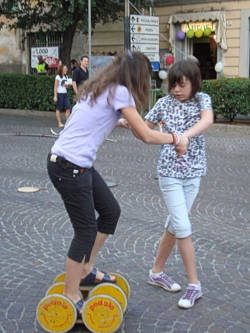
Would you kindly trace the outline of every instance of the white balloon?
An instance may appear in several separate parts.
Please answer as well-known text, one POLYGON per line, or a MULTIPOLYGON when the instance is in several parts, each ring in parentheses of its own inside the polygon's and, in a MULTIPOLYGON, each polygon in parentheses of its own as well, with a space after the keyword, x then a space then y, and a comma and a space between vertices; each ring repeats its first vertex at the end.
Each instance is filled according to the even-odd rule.
POLYGON ((215 71, 218 73, 222 72, 223 68, 223 64, 221 62, 217 62, 215 66, 215 71))
POLYGON ((167 77, 167 72, 164 70, 160 70, 158 74, 160 79, 165 80, 167 77))

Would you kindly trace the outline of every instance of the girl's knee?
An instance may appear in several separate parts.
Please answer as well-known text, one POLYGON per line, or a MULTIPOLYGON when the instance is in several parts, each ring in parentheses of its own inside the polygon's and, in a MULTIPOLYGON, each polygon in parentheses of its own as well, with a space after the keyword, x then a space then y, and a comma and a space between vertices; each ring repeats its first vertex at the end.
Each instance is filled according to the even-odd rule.
POLYGON ((100 217, 102 220, 113 221, 118 221, 121 214, 121 209, 117 201, 115 201, 112 205, 112 207, 110 207, 103 212, 100 213, 100 217))
POLYGON ((173 227, 168 229, 169 233, 173 234, 177 239, 187 238, 188 237, 192 235, 192 231, 191 226, 184 226, 179 228, 175 228, 173 227))

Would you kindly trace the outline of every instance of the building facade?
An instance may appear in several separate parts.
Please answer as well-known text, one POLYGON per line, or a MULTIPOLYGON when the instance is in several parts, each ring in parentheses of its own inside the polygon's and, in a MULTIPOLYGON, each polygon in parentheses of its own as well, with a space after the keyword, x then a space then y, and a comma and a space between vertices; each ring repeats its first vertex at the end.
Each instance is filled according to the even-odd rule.
MULTIPOLYGON (((169 54, 173 54, 176 60, 182 59, 192 55, 199 59, 203 78, 208 79, 218 77, 218 73, 225 75, 227 77, 250 77, 250 54, 249 50, 250 46, 250 0, 241 0, 213 1, 205 0, 201 1, 193 0, 177 0, 173 1, 165 0, 155 0, 153 14, 159 16, 160 24, 160 53, 163 57, 169 54), (178 33, 181 31, 195 30, 210 28, 212 32, 207 36, 188 38, 186 33, 184 39, 178 38, 178 33), (218 72, 216 74, 215 67, 217 63, 218 72)), ((93 52, 99 54, 112 54, 116 51, 119 52, 123 47, 124 43, 123 26, 123 21, 106 27, 100 25, 97 27, 93 36, 93 52), (112 32, 107 39, 108 30, 112 32)), ((164 60, 160 66, 164 67, 164 60)))
MULTIPOLYGON (((165 66, 165 59, 168 54, 174 54, 175 61, 190 56, 194 56, 199 59, 201 69, 203 78, 210 79, 218 77, 218 72, 228 77, 250 77, 250 54, 249 50, 250 46, 250 0, 243 0, 211 1, 205 0, 201 1, 191 0, 187 1, 183 0, 154 0, 153 15, 159 16, 160 24, 160 43, 161 67, 165 66), (207 28, 211 33, 207 35, 199 36, 198 29, 203 31, 207 28), (188 33, 192 29, 195 33, 194 37, 188 38, 188 33), (181 32, 185 32, 184 38, 181 32), (216 73, 215 68, 219 70, 216 73)), ((30 39, 23 35, 21 31, 14 31, 0 30, 0 68, 1 72, 16 72, 29 73, 31 68, 30 65, 30 50, 31 46, 30 39)), ((120 52, 124 49, 124 28, 122 17, 120 21, 114 24, 97 25, 92 38, 92 54, 97 55, 113 55, 120 52)), ((87 38, 77 35, 77 42, 73 44, 72 53, 74 58, 87 51, 87 38)))
POLYGON ((180 58, 182 53, 197 56, 204 66, 203 58, 206 58, 207 62, 212 61, 214 66, 218 62, 222 64, 223 68, 223 74, 228 77, 249 77, 249 43, 250 1, 246 0, 232 1, 188 1, 177 0, 173 1, 167 1, 168 5, 166 7, 166 1, 156 1, 155 15, 159 15, 161 27, 160 49, 169 48, 172 50, 176 58, 180 58), (178 31, 185 26, 195 24, 199 27, 204 22, 214 25, 214 29, 208 38, 186 38, 182 41, 177 38, 178 31))

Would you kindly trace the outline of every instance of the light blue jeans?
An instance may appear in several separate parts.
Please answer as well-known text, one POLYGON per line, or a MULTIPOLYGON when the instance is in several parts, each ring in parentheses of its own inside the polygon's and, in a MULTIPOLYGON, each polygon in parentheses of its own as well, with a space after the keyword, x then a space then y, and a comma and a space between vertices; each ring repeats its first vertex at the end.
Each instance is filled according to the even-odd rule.
POLYGON ((176 178, 164 177, 159 176, 159 182, 160 188, 162 192, 164 201, 165 201, 168 211, 169 215, 167 218, 165 226, 166 229, 177 238, 186 238, 192 234, 192 230, 190 221, 188 215, 192 207, 194 201, 199 191, 200 181, 200 177, 180 179, 176 178))

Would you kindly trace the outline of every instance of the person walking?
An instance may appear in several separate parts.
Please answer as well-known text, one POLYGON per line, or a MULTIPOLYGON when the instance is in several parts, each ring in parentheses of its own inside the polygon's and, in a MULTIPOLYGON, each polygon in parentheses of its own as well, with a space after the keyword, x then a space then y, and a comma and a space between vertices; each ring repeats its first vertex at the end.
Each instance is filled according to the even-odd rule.
POLYGON ((89 72, 87 67, 88 65, 88 57, 84 55, 84 56, 81 57, 80 66, 76 67, 73 72, 72 85, 75 95, 77 95, 78 89, 79 86, 86 81, 89 77, 89 72))
POLYGON ((73 74, 74 70, 78 67, 78 61, 77 63, 76 59, 71 59, 71 70, 73 74))
POLYGON ((61 64, 58 69, 57 74, 55 78, 54 85, 54 97, 53 99, 56 104, 56 117, 58 124, 59 129, 64 127, 64 125, 61 119, 61 113, 64 109, 65 110, 65 114, 66 120, 69 118, 70 114, 70 107, 71 109, 69 97, 67 92, 67 88, 70 86, 67 83, 68 78, 67 73, 68 69, 66 65, 62 64, 61 64))
POLYGON ((158 172, 159 184, 169 215, 166 220, 165 229, 159 243, 157 254, 148 278, 149 284, 161 287, 170 292, 180 291, 182 287, 164 272, 164 267, 177 239, 178 246, 184 265, 188 279, 188 286, 185 294, 180 298, 178 305, 182 308, 190 308, 202 295, 201 283, 198 279, 195 258, 195 252, 191 237, 192 232, 189 217, 189 213, 199 190, 201 176, 205 176, 207 168, 205 145, 205 140, 202 133, 213 123, 213 114, 210 95, 200 92, 201 84, 201 76, 199 66, 192 60, 183 60, 174 64, 170 69, 168 75, 168 84, 169 94, 158 101, 145 117, 145 124, 152 129, 160 122, 164 133, 175 132, 183 136, 190 142, 186 153, 177 143, 176 150, 170 145, 162 145, 158 162, 158 172))
MULTIPOLYGON (((101 272, 94 267, 94 262, 98 252, 110 234, 114 234, 120 214, 120 206, 105 182, 94 166, 99 147, 112 131, 115 126, 131 127, 138 138, 146 143, 155 144, 171 144, 176 143, 176 135, 168 133, 161 133, 147 127, 137 111, 144 105, 147 105, 150 91, 149 81, 151 73, 151 64, 146 56, 138 52, 133 53, 129 51, 115 58, 111 64, 104 68, 92 78, 79 87, 76 104, 73 108, 71 115, 53 146, 48 156, 48 174, 53 184, 61 196, 67 211, 74 230, 74 236, 67 254, 66 263, 66 274, 64 294, 73 301, 78 312, 82 312, 83 300, 79 295, 79 285, 92 284, 103 282, 115 282, 115 277, 101 272), (100 215, 96 218, 95 211, 100 215)), ((187 149, 188 139, 184 136, 178 136, 182 150, 187 149)))

